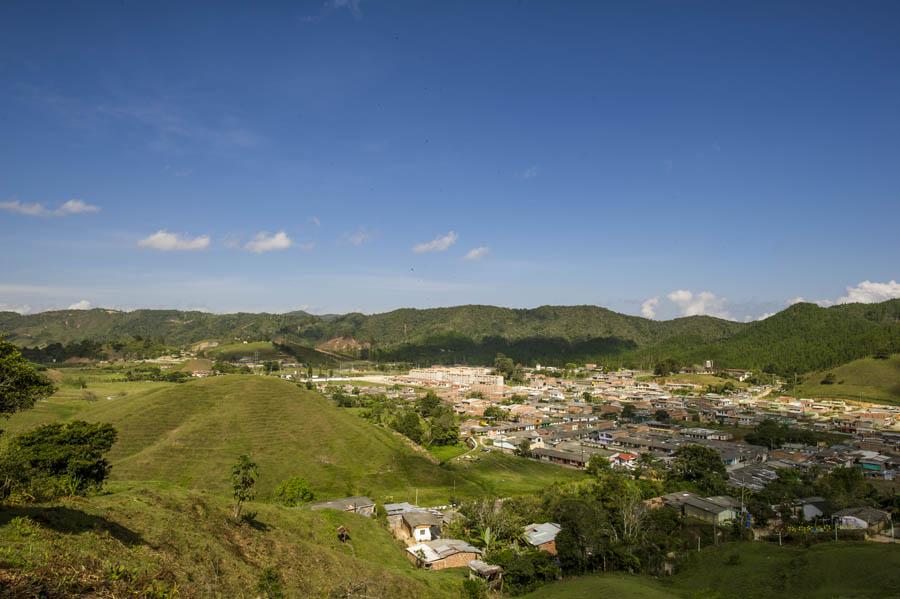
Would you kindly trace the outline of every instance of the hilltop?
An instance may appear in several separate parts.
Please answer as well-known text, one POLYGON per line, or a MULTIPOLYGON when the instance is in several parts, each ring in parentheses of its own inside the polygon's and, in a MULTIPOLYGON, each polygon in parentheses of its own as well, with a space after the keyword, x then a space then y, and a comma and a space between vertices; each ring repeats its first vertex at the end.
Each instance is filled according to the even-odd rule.
POLYGON ((17 345, 30 346, 87 339, 104 342, 134 336, 150 337, 174 346, 216 339, 224 345, 240 341, 275 341, 303 360, 325 362, 354 358, 395 361, 491 363, 496 353, 504 353, 521 362, 559 364, 569 361, 591 361, 621 365, 652 364, 668 357, 688 365, 711 359, 723 367, 770 369, 780 373, 805 372, 827 368, 879 352, 900 352, 900 298, 877 304, 846 304, 824 308, 808 303, 796 304, 760 322, 739 323, 706 316, 696 316, 659 321, 617 313, 597 306, 545 306, 533 309, 515 309, 475 305, 428 309, 402 309, 375 315, 356 314, 317 316, 302 312, 282 314, 215 314, 169 310, 141 310, 126 312, 97 309, 85 311, 67 310, 25 316, 8 312, 0 313, 0 330, 17 345))
POLYGON ((292 476, 304 476, 319 496, 325 498, 365 493, 377 500, 413 501, 417 494, 421 502, 445 505, 452 497, 463 498, 489 494, 528 493, 557 481, 580 479, 581 473, 545 464, 494 453, 457 465, 440 465, 425 451, 417 451, 396 433, 374 425, 338 407, 319 394, 273 377, 228 375, 178 384, 140 384, 139 390, 116 396, 115 386, 90 385, 103 399, 87 403, 65 389, 33 410, 19 413, 4 423, 4 439, 44 423, 75 418, 113 424, 120 435, 110 454, 113 481, 162 483, 217 493, 228 493, 228 470, 239 454, 249 453, 260 466, 259 497, 270 497, 277 483, 292 476))

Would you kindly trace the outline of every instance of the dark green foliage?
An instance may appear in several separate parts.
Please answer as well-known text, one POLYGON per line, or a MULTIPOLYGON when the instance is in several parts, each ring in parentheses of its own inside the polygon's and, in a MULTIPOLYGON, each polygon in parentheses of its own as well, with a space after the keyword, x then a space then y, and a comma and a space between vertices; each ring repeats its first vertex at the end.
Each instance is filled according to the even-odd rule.
POLYGON ((500 565, 503 569, 504 588, 513 595, 522 594, 532 590, 545 583, 555 580, 560 573, 553 557, 549 553, 533 549, 520 549, 504 548, 498 550, 490 551, 486 557, 490 563, 500 565))
POLYGON ((716 495, 724 493, 725 487, 726 469, 718 453, 712 449, 701 445, 692 444, 679 447, 676 451, 672 466, 668 474, 668 482, 675 487, 686 484, 690 488, 704 495, 716 495))
POLYGON ((393 428, 416 443, 421 444, 424 437, 424 433, 421 421, 419 416, 414 410, 406 410, 397 415, 392 424, 393 428))
POLYGON ((293 477, 280 483, 275 490, 275 498, 285 506, 292 507, 311 501, 316 497, 309 485, 308 481, 301 477, 293 477))
POLYGON ((484 581, 476 579, 467 578, 463 581, 461 595, 465 599, 487 599, 487 586, 484 581))
POLYGON ((522 367, 516 364, 513 359, 508 357, 501 353, 497 353, 494 362, 495 373, 502 375, 507 383, 521 383, 524 379, 524 373, 522 367))
POLYGON ((49 397, 55 390, 51 381, 29 364, 15 346, 0 339, 0 416, 8 416, 15 412, 33 407, 36 401, 49 397))
POLYGON ((676 361, 672 358, 667 358, 662 360, 655 365, 654 372, 657 376, 665 376, 679 371, 680 367, 676 361))
POLYGON ((145 364, 129 370, 125 372, 125 378, 129 381, 157 381, 181 383, 185 382, 191 379, 191 374, 187 371, 171 369, 163 370, 159 367, 145 364))
POLYGON ((75 421, 64 424, 60 423, 48 424, 13 438, 0 460, 0 474, 5 481, 0 497, 16 494, 21 497, 41 500, 63 495, 82 495, 89 491, 99 489, 110 473, 110 463, 102 456, 109 451, 116 439, 118 433, 111 425, 75 421))
POLYGON ((774 449, 781 447, 785 443, 801 443, 809 445, 814 445, 821 441, 832 443, 839 441, 840 437, 834 434, 818 432, 789 426, 770 419, 766 419, 755 427, 753 431, 745 435, 745 442, 774 449))

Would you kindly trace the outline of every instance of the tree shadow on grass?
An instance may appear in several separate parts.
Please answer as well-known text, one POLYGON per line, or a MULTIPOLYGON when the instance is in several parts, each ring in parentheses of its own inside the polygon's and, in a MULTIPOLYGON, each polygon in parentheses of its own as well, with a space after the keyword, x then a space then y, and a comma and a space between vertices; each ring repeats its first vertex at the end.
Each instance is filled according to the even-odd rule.
POLYGON ((0 526, 8 524, 12 520, 18 517, 26 517, 43 527, 58 532, 68 534, 78 534, 86 532, 106 533, 124 544, 131 546, 146 544, 141 535, 109 519, 62 506, 47 507, 31 506, 2 506, 0 510, 0 526))

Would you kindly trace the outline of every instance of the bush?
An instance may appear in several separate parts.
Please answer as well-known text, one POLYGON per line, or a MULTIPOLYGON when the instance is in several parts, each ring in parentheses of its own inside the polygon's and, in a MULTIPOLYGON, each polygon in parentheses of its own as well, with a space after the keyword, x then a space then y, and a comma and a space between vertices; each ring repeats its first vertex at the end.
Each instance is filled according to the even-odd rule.
POLYGON ((276 487, 275 494, 276 498, 285 506, 292 507, 311 501, 316 497, 311 489, 308 482, 302 477, 293 477, 282 482, 276 487))
POLYGON ((282 576, 275 567, 267 567, 259 576, 257 584, 257 591, 260 595, 269 599, 280 599, 285 597, 282 576))
POLYGON ((46 425, 13 438, 4 454, 0 458, 0 480, 4 481, 0 491, 0 498, 13 494, 25 499, 43 500, 61 496, 82 495, 89 491, 98 489, 109 475, 110 465, 103 455, 111 448, 117 437, 117 431, 109 424, 93 424, 81 421, 74 421, 66 424, 58 423, 46 425))

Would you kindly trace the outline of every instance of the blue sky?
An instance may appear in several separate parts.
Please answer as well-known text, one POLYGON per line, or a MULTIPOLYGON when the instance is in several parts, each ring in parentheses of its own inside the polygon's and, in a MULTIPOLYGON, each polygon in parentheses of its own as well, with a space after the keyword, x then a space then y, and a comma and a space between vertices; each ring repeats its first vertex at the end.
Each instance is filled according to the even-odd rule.
POLYGON ((5 2, 0 5, 0 186, 0 307, 25 312, 72 306, 201 308, 219 312, 305 309, 321 313, 480 303, 519 307, 587 303, 659 318, 706 313, 742 320, 779 310, 798 297, 817 302, 875 301, 900 295, 900 40, 897 2, 723 3, 431 2, 341 0, 269 4, 145 2, 5 2))

